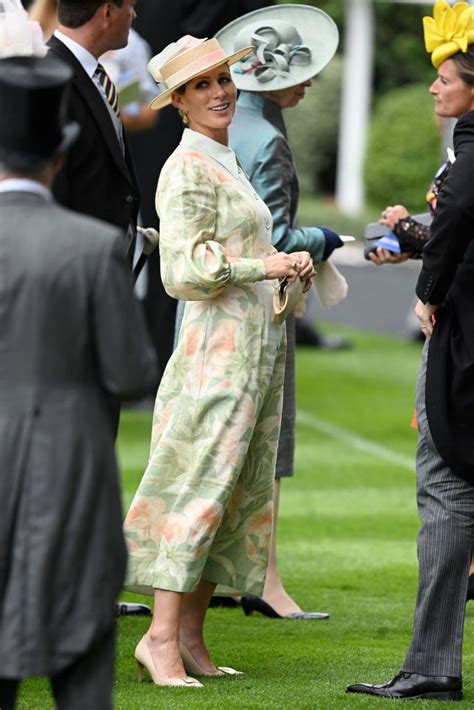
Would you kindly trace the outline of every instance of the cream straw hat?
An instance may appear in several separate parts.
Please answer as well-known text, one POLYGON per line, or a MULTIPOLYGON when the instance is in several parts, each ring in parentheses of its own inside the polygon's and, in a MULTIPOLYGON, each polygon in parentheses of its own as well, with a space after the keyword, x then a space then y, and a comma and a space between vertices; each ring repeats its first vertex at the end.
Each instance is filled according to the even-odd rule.
POLYGON ((163 87, 158 96, 151 101, 150 108, 157 110, 171 103, 171 96, 174 91, 192 79, 223 64, 231 65, 253 51, 252 47, 239 48, 239 51, 227 54, 216 39, 200 39, 187 35, 176 42, 169 45, 160 53, 152 58, 148 64, 148 70, 154 80, 163 87))

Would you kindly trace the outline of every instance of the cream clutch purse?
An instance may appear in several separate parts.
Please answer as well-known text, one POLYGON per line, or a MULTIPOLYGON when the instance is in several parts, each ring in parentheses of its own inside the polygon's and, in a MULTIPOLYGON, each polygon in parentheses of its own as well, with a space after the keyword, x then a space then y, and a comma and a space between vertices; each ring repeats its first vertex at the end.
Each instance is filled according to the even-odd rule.
POLYGON ((282 324, 289 315, 299 306, 300 301, 304 300, 304 296, 303 291, 305 283, 298 280, 289 283, 286 279, 280 279, 274 290, 273 299, 273 322, 277 324, 282 324))

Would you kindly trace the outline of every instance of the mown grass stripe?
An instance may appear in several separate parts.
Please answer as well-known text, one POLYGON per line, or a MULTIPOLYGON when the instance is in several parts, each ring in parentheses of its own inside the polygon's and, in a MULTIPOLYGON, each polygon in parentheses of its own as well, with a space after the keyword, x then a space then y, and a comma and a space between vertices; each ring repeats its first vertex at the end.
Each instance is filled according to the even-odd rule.
POLYGON ((389 448, 376 443, 322 419, 308 412, 299 409, 297 412, 297 422, 307 427, 325 434, 334 438, 356 449, 367 453, 378 458, 400 466, 412 472, 415 470, 414 460, 409 457, 394 451, 389 448))

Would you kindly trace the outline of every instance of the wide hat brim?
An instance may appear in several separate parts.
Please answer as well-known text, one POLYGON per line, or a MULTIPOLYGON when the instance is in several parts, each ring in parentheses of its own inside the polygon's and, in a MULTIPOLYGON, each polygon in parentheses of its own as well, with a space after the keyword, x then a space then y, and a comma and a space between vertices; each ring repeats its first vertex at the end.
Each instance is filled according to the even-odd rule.
POLYGON ((234 82, 239 90, 255 92, 279 90, 300 84, 316 76, 330 61, 336 52, 339 42, 339 32, 336 24, 330 16, 318 8, 306 5, 294 4, 282 4, 259 9, 251 12, 231 22, 214 35, 226 52, 232 52, 235 48, 234 42, 241 29, 258 22, 271 27, 273 20, 280 20, 292 24, 301 37, 303 45, 307 45, 311 50, 311 62, 306 65, 290 65, 287 76, 276 76, 266 83, 261 83, 253 73, 239 73, 234 70, 232 74, 234 82))
POLYGON ((253 47, 247 47, 235 52, 231 52, 222 59, 217 62, 207 65, 205 62, 205 56, 203 59, 202 66, 197 70, 189 75, 186 79, 171 86, 161 93, 150 102, 149 107, 154 110, 158 110, 170 104, 172 100, 172 95, 177 89, 203 73, 210 71, 224 64, 232 65, 253 51, 253 47))

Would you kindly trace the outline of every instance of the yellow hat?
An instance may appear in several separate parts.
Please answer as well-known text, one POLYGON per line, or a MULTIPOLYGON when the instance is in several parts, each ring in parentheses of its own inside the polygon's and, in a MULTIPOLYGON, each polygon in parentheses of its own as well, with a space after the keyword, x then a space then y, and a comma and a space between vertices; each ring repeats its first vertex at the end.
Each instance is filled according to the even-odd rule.
POLYGON ((474 7, 465 2, 457 2, 452 7, 444 0, 435 0, 433 12, 433 17, 424 17, 423 22, 425 45, 427 52, 432 53, 432 63, 436 69, 447 59, 460 51, 466 52, 470 44, 474 43, 474 7))

